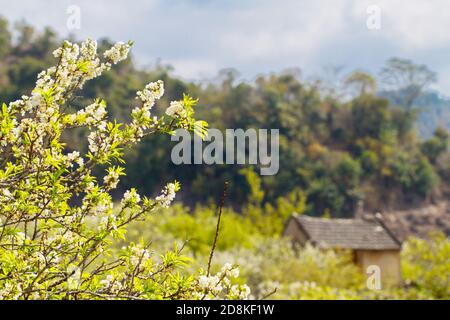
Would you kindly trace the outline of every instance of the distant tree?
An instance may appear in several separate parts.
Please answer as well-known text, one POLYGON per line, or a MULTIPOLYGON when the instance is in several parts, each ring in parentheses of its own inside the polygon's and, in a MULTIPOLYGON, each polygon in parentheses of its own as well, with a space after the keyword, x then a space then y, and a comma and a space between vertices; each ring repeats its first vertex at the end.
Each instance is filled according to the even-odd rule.
POLYGON ((430 70, 426 65, 421 65, 413 63, 411 60, 396 58, 390 58, 380 72, 381 79, 390 91, 397 91, 398 96, 397 97, 398 102, 408 110, 412 108, 414 102, 421 93, 431 84, 437 81, 437 76, 435 72, 430 70))
POLYGON ((11 48, 11 35, 8 29, 8 21, 0 16, 0 59, 3 59, 9 52, 11 48))
POLYGON ((344 83, 347 88, 353 91, 358 95, 363 95, 369 93, 374 93, 376 90, 377 84, 376 86, 376 81, 374 77, 368 73, 361 71, 355 71, 348 75, 345 80, 344 83))
POLYGON ((431 163, 435 164, 439 156, 446 152, 448 148, 449 140, 449 134, 445 129, 441 128, 437 128, 432 137, 421 145, 422 153, 428 158, 431 163))
POLYGON ((16 29, 18 33, 17 44, 15 47, 15 53, 20 56, 27 54, 32 47, 33 45, 33 38, 35 34, 35 29, 24 21, 20 21, 15 24, 15 29, 16 29))

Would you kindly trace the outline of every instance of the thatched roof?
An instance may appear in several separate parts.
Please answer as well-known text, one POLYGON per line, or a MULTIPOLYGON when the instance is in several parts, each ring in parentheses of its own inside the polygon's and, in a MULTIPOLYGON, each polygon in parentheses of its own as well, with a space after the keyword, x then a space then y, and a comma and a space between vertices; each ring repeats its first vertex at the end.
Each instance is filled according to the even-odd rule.
POLYGON ((303 232, 311 243, 321 248, 337 248, 350 249, 373 250, 400 250, 401 244, 384 224, 379 220, 375 218, 369 219, 330 219, 311 217, 302 215, 297 217, 296 215, 291 217, 303 232))

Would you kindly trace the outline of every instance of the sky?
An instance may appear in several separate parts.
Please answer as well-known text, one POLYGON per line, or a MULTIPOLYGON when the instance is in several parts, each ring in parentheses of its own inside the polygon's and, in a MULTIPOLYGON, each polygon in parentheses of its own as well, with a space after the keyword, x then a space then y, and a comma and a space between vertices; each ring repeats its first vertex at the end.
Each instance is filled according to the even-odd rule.
POLYGON ((152 67, 157 61, 174 66, 174 74, 189 80, 202 80, 214 78, 218 71, 225 68, 236 68, 243 79, 251 80, 258 75, 299 67, 304 76, 319 75, 331 67, 343 67, 344 72, 358 69, 376 73, 386 60, 392 57, 406 58, 427 66, 438 73, 438 82, 434 87, 445 95, 450 97, 450 1, 446 0, 358 0, 170 0, 135 0, 131 1, 115 0, 38 0, 0 0, 0 14, 12 22, 24 20, 39 29, 50 26, 63 37, 73 33, 78 39, 107 37, 116 41, 134 40, 133 53, 139 65, 152 67), (68 23, 74 21, 74 7, 79 9, 79 25, 68 23))

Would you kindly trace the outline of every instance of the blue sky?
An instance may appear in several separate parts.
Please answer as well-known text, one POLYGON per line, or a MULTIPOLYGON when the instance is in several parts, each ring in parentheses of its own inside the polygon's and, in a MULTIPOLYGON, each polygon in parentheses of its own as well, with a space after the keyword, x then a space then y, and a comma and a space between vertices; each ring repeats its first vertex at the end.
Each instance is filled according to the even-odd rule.
POLYGON ((343 66, 345 70, 360 69, 374 72, 389 58, 394 56, 411 59, 418 63, 423 63, 438 72, 439 78, 436 88, 446 95, 450 95, 450 0, 385 0, 381 1, 319 0, 203 0, 135 0, 131 1, 97 0, 45 0, 41 1, 23 0, 10 1, 0 0, 0 14, 14 21, 23 19, 40 29, 49 25, 63 36, 73 33, 79 39, 90 37, 97 38, 106 36, 114 40, 135 40, 133 52, 140 65, 151 66, 158 59, 175 67, 175 74, 188 79, 212 79, 220 69, 232 67, 240 71, 243 78, 250 80, 260 73, 278 72, 288 68, 300 68, 305 76, 320 74, 326 66, 343 66), (68 18, 67 9, 71 5, 78 5, 81 10, 81 29, 69 31, 66 24, 68 18), (367 8, 373 4, 380 8, 381 26, 380 30, 369 30, 366 25, 368 16, 367 8))

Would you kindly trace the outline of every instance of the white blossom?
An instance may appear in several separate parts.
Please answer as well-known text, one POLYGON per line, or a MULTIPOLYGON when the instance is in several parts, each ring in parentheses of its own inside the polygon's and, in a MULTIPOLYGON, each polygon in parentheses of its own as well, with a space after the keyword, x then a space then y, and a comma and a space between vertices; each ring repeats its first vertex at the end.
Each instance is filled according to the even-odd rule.
POLYGON ((116 188, 119 181, 119 173, 113 170, 112 170, 103 178, 104 182, 104 185, 109 188, 112 189, 116 188))
POLYGON ((126 44, 123 42, 117 42, 113 47, 108 50, 104 52, 104 57, 108 59, 114 63, 115 64, 122 60, 126 59, 127 56, 130 49, 130 44, 126 44))
POLYGON ((128 190, 125 192, 123 197, 122 202, 123 205, 130 204, 134 205, 140 202, 141 200, 140 196, 133 187, 132 189, 128 190))
POLYGON ((166 114, 173 117, 181 117, 185 116, 185 112, 183 103, 179 101, 172 101, 166 111, 166 114))
POLYGON ((160 203, 161 207, 165 208, 169 207, 169 206, 174 199, 176 195, 176 185, 173 183, 169 183, 163 190, 161 194, 155 198, 156 201, 160 203))

